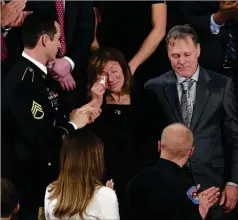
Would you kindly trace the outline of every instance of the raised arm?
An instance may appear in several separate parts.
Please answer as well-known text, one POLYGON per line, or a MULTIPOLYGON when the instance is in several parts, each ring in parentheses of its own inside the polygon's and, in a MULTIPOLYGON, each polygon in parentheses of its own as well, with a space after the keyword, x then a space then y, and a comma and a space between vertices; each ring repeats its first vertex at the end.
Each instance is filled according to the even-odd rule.
POLYGON ((140 48, 133 58, 130 60, 129 65, 131 69, 132 74, 134 74, 136 70, 143 62, 149 58, 156 49, 164 37, 166 33, 166 28, 167 12, 167 8, 166 4, 161 2, 161 3, 152 4, 152 18, 151 16, 152 24, 152 29, 151 31, 142 44, 140 48))

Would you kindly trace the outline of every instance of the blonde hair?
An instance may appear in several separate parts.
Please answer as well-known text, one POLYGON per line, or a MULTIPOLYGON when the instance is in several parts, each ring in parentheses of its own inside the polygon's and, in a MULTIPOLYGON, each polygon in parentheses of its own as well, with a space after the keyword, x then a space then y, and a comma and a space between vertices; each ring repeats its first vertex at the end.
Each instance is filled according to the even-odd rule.
POLYGON ((103 145, 102 141, 92 132, 88 130, 84 129, 78 130, 64 141, 61 151, 60 159, 61 165, 61 170, 58 179, 52 183, 49 190, 50 194, 49 200, 58 199, 54 211, 54 216, 60 218, 64 216, 68 216, 69 218, 77 214, 83 219, 84 212, 87 216, 86 210, 88 206, 94 195, 95 189, 97 186, 102 187, 101 179, 104 171, 104 160, 103 153, 104 155, 103 145))

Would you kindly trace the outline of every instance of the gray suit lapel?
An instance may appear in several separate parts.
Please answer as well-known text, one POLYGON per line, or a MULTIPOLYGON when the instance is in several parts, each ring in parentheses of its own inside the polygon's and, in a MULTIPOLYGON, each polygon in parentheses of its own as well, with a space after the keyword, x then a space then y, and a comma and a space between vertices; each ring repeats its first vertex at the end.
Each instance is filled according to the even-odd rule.
POLYGON ((205 69, 200 68, 199 78, 198 81, 196 91, 196 98, 193 110, 193 114, 191 124, 191 130, 194 130, 204 109, 208 99, 210 95, 210 89, 211 91, 210 84, 211 78, 205 69))
POLYGON ((179 100, 178 96, 177 85, 177 79, 173 71, 172 73, 172 70, 168 77, 165 78, 164 81, 166 85, 165 85, 164 89, 164 93, 168 102, 169 106, 173 113, 177 122, 179 122, 183 123, 183 121, 181 115, 179 100))

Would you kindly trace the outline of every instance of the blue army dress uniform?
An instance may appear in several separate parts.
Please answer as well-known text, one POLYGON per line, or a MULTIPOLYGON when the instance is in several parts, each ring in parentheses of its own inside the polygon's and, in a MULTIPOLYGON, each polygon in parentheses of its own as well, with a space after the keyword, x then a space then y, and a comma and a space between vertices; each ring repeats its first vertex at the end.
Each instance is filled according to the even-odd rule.
POLYGON ((27 205, 33 205, 32 202, 39 207, 44 201, 44 195, 46 186, 57 177, 59 162, 59 154, 62 142, 62 136, 66 135, 73 131, 74 127, 70 124, 64 114, 60 111, 59 96, 57 92, 58 87, 57 83, 40 68, 28 59, 21 57, 18 63, 16 63, 7 75, 6 79, 3 86, 3 114, 6 126, 8 137, 13 141, 16 166, 14 168, 13 180, 20 192, 20 198, 27 201, 27 205))

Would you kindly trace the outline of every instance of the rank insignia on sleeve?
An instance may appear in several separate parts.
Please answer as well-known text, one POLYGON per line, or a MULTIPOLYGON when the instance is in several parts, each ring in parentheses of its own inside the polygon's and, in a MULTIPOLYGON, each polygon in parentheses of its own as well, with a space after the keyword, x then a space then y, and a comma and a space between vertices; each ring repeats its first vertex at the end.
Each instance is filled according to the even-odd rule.
POLYGON ((41 105, 39 104, 33 100, 31 111, 34 118, 37 119, 42 119, 44 117, 44 113, 41 105))

